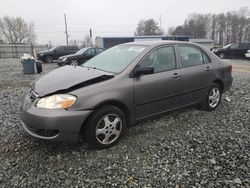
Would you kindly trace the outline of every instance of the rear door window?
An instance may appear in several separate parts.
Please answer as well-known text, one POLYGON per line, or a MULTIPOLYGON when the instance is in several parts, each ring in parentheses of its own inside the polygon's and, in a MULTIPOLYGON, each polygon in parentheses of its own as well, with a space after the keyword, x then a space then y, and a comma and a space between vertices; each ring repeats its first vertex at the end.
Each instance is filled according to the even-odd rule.
POLYGON ((75 47, 66 47, 66 51, 75 51, 75 47))
POLYGON ((57 47, 56 50, 58 52, 63 52, 64 51, 64 47, 57 47))
POLYGON ((96 54, 102 53, 104 50, 100 48, 96 48, 96 54))
POLYGON ((249 46, 250 48, 250 44, 246 43, 241 43, 240 46, 241 49, 250 49, 249 46))
POLYGON ((95 54, 95 49, 91 48, 92 49, 88 49, 85 53, 85 55, 90 56, 94 56, 95 54))
POLYGON ((233 49, 239 49, 239 44, 237 43, 235 44, 233 44, 228 48, 233 49))
MULTIPOLYGON (((181 64, 181 65, 183 68, 192 66, 201 65, 203 64, 203 54, 202 54, 201 50, 195 47, 189 46, 180 46, 178 47, 180 56, 181 64)), ((209 62, 209 59, 206 59, 206 61, 209 62)), ((206 58, 205 55, 204 56, 206 58)))

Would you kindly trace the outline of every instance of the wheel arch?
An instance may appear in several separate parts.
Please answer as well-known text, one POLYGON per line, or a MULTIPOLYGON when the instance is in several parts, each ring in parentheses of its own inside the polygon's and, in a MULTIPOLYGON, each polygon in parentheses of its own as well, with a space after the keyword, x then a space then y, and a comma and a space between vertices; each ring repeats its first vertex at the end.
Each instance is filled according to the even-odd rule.
POLYGON ((214 80, 213 83, 215 83, 219 85, 221 88, 223 93, 224 89, 224 84, 222 80, 218 79, 214 80))
POLYGON ((101 103, 97 104, 94 108, 94 110, 95 110, 104 106, 108 105, 112 105, 117 107, 123 111, 125 115, 127 123, 129 126, 130 118, 130 113, 128 108, 123 102, 116 100, 107 100, 109 101, 104 101, 101 103))
POLYGON ((81 127, 80 133, 84 131, 85 127, 84 124, 85 126, 85 124, 93 114, 94 112, 95 114, 95 110, 104 106, 111 105, 115 106, 122 110, 124 112, 126 120, 127 126, 129 125, 131 120, 131 115, 130 117, 131 113, 129 111, 128 107, 122 102, 115 100, 109 100, 105 101, 102 101, 104 102, 100 103, 95 106, 94 105, 93 111, 87 118, 83 123, 81 127))

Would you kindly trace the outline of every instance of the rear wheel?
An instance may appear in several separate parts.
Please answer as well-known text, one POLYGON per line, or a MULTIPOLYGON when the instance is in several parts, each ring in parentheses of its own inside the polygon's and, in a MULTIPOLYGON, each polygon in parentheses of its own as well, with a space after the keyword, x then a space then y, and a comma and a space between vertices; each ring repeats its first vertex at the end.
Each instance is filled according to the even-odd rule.
POLYGON ((118 107, 109 105, 110 106, 105 106, 99 109, 95 112, 91 116, 86 123, 84 130, 83 128, 83 133, 84 139, 89 146, 99 149, 107 148, 112 146, 118 142, 126 127, 126 121, 124 113, 118 107))
POLYGON ((205 97, 201 105, 202 109, 207 111, 211 111, 217 108, 221 100, 221 94, 222 90, 220 86, 218 84, 214 83, 209 87, 209 88, 205 97))

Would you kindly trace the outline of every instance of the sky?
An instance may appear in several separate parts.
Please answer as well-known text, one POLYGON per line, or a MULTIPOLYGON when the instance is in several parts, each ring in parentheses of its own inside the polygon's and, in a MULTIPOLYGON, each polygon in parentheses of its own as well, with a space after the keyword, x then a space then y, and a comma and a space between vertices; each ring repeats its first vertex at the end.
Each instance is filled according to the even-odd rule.
POLYGON ((93 39, 97 36, 129 36, 134 35, 138 22, 142 19, 155 19, 159 24, 161 19, 161 27, 166 33, 168 28, 168 27, 181 25, 189 14, 196 12, 197 13, 219 13, 234 10, 238 10, 242 7, 246 7, 250 8, 250 0, 166 0, 38 0, 0 0, 0 17, 6 16, 6 15, 15 17, 20 16, 28 22, 32 21, 35 25, 35 31, 37 35, 37 39, 36 42, 40 44, 48 44, 50 40, 53 45, 64 44, 66 43, 65 37, 64 14, 65 12, 67 16, 69 40, 83 40, 86 35, 89 34, 89 29, 92 28, 93 34, 93 39))

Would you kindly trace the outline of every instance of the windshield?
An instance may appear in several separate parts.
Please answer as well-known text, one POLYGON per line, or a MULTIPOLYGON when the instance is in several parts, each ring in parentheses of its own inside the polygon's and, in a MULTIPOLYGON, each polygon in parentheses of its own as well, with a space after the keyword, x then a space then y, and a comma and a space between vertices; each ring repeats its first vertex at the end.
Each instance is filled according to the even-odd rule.
POLYGON ((81 55, 89 48, 84 48, 80 50, 75 53, 77 55, 81 55))
POLYGON ((223 49, 227 48, 233 44, 229 44, 225 46, 224 45, 223 49))
POLYGON ((135 57, 136 58, 146 47, 144 46, 129 46, 125 45, 127 46, 116 46, 107 50, 91 59, 81 66, 98 69, 108 72, 115 73, 119 73, 129 65, 135 57))
POLYGON ((55 47, 51 48, 50 47, 49 51, 52 51, 57 48, 55 47))

